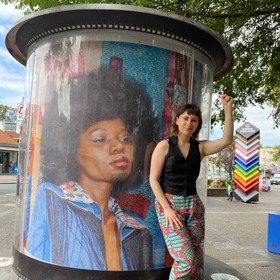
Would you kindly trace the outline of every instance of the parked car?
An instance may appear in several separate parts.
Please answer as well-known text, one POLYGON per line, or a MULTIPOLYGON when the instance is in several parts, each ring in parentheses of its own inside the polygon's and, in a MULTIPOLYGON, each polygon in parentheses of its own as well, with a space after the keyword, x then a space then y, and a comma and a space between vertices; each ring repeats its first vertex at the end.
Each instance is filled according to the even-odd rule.
POLYGON ((274 175, 271 179, 271 186, 272 184, 279 185, 280 185, 280 173, 276 173, 278 174, 274 174, 274 175))

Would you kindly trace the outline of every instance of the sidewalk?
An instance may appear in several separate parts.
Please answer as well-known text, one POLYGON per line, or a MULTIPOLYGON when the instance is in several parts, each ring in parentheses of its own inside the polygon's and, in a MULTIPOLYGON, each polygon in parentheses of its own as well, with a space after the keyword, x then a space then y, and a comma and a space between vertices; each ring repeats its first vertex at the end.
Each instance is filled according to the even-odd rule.
POLYGON ((17 179, 17 174, 1 173, 0 176, 0 184, 15 184, 17 179))
POLYGON ((271 212, 280 212, 280 186, 272 186, 271 192, 259 192, 259 202, 249 203, 244 203, 235 199, 231 202, 225 197, 207 197, 206 212, 206 231, 205 254, 214 258, 228 265, 240 273, 249 280, 275 280, 280 279, 280 255, 268 252, 267 247, 268 214, 271 212))

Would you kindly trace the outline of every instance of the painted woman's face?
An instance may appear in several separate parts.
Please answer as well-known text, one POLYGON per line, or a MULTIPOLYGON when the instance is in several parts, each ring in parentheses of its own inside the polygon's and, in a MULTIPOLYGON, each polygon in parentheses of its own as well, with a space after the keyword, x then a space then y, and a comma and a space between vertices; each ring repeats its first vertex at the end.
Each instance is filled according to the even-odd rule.
POLYGON ((115 119, 111 120, 102 120, 92 125, 80 135, 80 143, 77 150, 76 158, 80 166, 80 177, 87 177, 88 179, 100 182, 106 182, 110 183, 125 179, 129 174, 132 168, 133 156, 133 148, 130 135, 123 122, 119 119, 115 119))

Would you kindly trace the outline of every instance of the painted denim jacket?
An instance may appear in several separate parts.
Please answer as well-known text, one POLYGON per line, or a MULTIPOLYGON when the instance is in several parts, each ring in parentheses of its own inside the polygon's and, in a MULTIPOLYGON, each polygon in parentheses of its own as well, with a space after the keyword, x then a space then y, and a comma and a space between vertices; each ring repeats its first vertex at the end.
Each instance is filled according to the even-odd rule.
MULTIPOLYGON (((45 183, 39 186, 33 210, 31 222, 27 239, 27 253, 34 257, 44 261, 63 266, 77 268, 95 270, 107 270, 105 255, 105 246, 102 228, 102 217, 99 205, 90 198, 76 182, 67 182, 59 187, 50 183, 45 183)), ((150 234, 147 228, 138 221, 122 212, 118 205, 111 196, 108 203, 109 209, 116 217, 119 234, 121 249, 122 270, 143 270, 152 268, 152 242, 150 234)))

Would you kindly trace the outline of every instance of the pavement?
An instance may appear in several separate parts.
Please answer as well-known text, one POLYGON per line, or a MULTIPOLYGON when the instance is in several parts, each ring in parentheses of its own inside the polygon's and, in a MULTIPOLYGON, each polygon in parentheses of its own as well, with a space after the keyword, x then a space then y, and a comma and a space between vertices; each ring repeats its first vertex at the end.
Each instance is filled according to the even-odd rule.
MULTIPOLYGON (((233 199, 232 202, 223 197, 208 197, 206 207, 206 224, 205 255, 213 258, 222 262, 241 274, 245 279, 252 280, 275 280, 280 279, 280 255, 274 253, 268 252, 267 248, 268 234, 268 217, 269 213, 280 212, 280 186, 273 185, 270 192, 259 192, 259 202, 246 203, 233 199)), ((280 246, 280 222, 275 234, 279 236, 278 249, 280 246)), ((235 275, 233 270, 231 275, 235 275)), ((220 278, 223 279, 231 279, 229 278, 220 278)))
POLYGON ((16 174, 4 173, 5 174, 1 173, 0 176, 0 184, 15 184, 17 179, 17 175, 16 174))
MULTIPOLYGON (((269 213, 280 212, 280 186, 273 185, 270 192, 259 192, 259 201, 250 203, 246 203, 233 199, 233 201, 228 201, 226 197, 207 197, 206 210, 206 228, 205 251, 205 280, 275 280, 280 279, 280 255, 267 251, 268 229, 268 217, 269 213)), ((11 247, 12 249, 15 211, 15 199, 0 201, 0 235, 0 280, 10 280, 11 265, 8 262, 12 255, 11 247), (9 259, 2 259, 6 257, 9 259)), ((0 184, 15 184, 16 180, 16 175, 0 175, 0 184)), ((280 228, 277 228, 277 234, 280 240, 280 228)))

